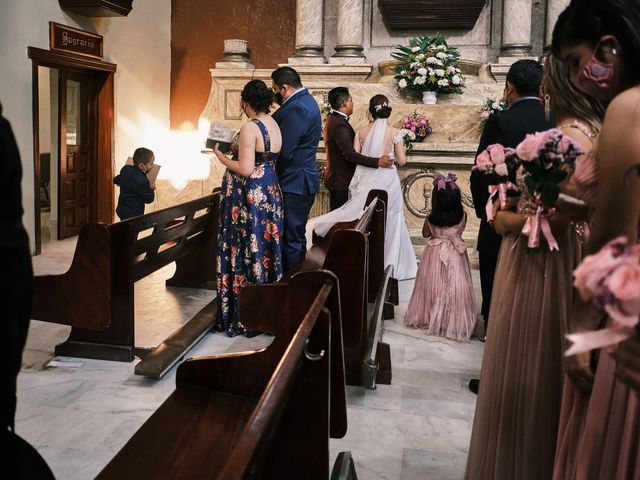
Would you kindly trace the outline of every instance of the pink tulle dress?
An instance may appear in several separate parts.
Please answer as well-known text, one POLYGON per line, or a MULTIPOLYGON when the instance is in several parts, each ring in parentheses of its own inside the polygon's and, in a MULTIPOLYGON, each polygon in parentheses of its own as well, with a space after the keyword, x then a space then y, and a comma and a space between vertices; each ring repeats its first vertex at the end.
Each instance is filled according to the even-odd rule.
MULTIPOLYGON (((553 480, 622 480, 640 478, 640 396, 615 378, 615 361, 605 350, 599 353, 593 388, 590 395, 576 389, 569 380, 565 380, 553 480)), ((576 165, 575 180, 582 197, 594 210, 597 206, 596 194, 598 185, 598 177, 597 166, 592 155, 587 155, 576 165)))
POLYGON ((475 305, 469 263, 466 251, 466 246, 461 236, 466 224, 466 215, 459 224, 451 227, 439 227, 429 223, 431 235, 423 251, 412 294, 404 320, 404 324, 411 327, 424 329, 426 334, 440 336, 459 341, 468 341, 474 330, 475 324, 475 305))
MULTIPOLYGON (((572 302, 572 273, 580 260, 581 250, 577 232, 567 225, 566 230, 555 235, 560 251, 550 251, 545 240, 541 238, 541 251, 530 253, 527 246, 528 238, 523 235, 509 234, 503 236, 495 276, 490 313, 491 322, 488 329, 480 376, 480 383, 465 476, 466 480, 533 480, 550 479, 552 475, 563 382, 562 366, 563 336, 572 302)), ((517 211, 523 212, 529 197, 521 170, 516 177, 521 193, 517 211)))

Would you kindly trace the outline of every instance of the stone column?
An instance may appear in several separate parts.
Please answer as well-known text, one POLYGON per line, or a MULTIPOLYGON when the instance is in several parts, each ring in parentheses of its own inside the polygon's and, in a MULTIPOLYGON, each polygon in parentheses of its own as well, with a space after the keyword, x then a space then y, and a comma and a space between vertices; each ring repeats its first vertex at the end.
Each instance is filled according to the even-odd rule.
POLYGON ((503 0, 502 29, 502 35, 501 56, 513 57, 531 56, 531 0, 503 0))
POLYGON ((337 43, 335 50, 336 52, 330 60, 331 63, 364 63, 365 57, 363 53, 363 7, 364 9, 363 0, 341 0, 338 2, 337 43))
POLYGON ((547 0, 546 25, 546 31, 545 46, 551 46, 552 36, 553 30, 558 17, 563 10, 570 4, 570 0, 547 0))
POLYGON ((296 0, 296 34, 295 45, 296 49, 293 57, 289 58, 289 63, 298 64, 311 64, 326 63, 324 56, 323 39, 323 25, 324 13, 323 8, 324 4, 323 0, 296 0))

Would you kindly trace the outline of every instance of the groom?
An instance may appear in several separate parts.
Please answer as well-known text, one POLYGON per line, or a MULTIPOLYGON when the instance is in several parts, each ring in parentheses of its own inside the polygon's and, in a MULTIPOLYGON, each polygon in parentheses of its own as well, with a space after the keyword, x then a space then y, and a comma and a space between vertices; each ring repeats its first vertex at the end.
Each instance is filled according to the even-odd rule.
POLYGON ((276 169, 283 194, 284 223, 283 242, 283 268, 285 272, 295 267, 305 258, 306 244, 305 232, 306 224, 315 196, 319 189, 319 176, 316 164, 317 147, 322 135, 322 124, 320 111, 315 99, 302 85, 300 77, 294 69, 285 66, 272 71, 272 87, 275 93, 276 102, 281 106, 272 116, 281 129, 282 139, 282 147, 276 165, 276 169))
POLYGON ((354 146, 355 131, 349 123, 349 118, 353 113, 353 100, 347 87, 337 87, 329 91, 328 98, 332 111, 327 120, 325 131, 326 165, 324 177, 324 183, 330 194, 330 210, 335 210, 348 201, 349 185, 354 174, 357 164, 372 168, 384 167, 389 168, 393 167, 393 161, 388 155, 384 155, 379 158, 368 157, 355 151, 354 146))

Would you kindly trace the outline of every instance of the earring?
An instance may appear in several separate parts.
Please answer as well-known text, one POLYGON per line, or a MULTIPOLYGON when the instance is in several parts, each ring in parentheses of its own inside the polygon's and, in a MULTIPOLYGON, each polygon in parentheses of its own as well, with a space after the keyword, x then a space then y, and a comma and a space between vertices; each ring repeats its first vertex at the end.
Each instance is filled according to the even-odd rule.
POLYGON ((551 108, 550 107, 550 95, 545 93, 544 98, 544 106, 545 118, 547 122, 550 120, 550 112, 551 108))

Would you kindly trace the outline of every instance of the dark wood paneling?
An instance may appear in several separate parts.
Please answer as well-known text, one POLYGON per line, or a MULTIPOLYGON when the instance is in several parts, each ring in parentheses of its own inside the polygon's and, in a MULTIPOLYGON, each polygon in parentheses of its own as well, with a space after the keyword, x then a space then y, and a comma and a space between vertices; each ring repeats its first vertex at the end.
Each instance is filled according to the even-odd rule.
POLYGON ((59 0, 60 7, 64 10, 89 17, 104 17, 127 16, 132 9, 133 0, 59 0))
POLYGON ((205 0, 172 0, 171 25, 171 128, 191 127, 197 129, 197 121, 207 101, 211 85, 210 69, 222 58, 225 39, 239 38, 248 40, 252 63, 258 68, 276 68, 278 63, 285 63, 293 53, 295 45, 295 0, 249 0, 228 2, 205 0))
POLYGON ((473 29, 478 18, 485 4, 485 0, 379 0, 379 7, 386 24, 390 30, 422 30, 473 29))

